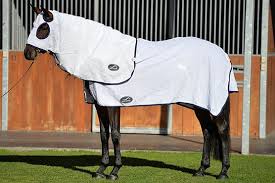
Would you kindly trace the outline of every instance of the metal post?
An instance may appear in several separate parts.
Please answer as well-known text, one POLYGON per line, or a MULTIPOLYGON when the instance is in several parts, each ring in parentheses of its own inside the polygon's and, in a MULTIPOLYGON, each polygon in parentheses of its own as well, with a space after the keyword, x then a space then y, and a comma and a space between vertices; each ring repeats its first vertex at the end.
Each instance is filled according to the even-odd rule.
POLYGON ((99 0, 94 0, 94 21, 97 21, 98 23, 99 19, 99 0))
POLYGON ((171 104, 169 105, 167 105, 167 134, 170 135, 172 134, 172 129, 173 125, 172 127, 173 123, 173 105, 171 104))
MULTIPOLYGON (((10 5, 11 1, 9 0, 3 0, 2 3, 2 10, 3 14, 2 27, 3 33, 2 37, 3 49, 2 71, 2 95, 8 91, 8 72, 9 58, 10 38, 10 5)), ((8 129, 8 94, 6 94, 6 95, 2 97, 2 131, 7 131, 8 129)))
POLYGON ((176 9, 175 4, 176 6, 175 0, 169 0, 168 3, 168 30, 167 35, 168 33, 168 38, 172 38, 176 35, 174 35, 175 33, 175 11, 176 11, 175 7, 176 9))
POLYGON ((242 154, 249 154, 249 140, 250 120, 250 103, 251 73, 251 64, 253 45, 253 31, 254 23, 253 25, 254 19, 254 0, 246 0, 246 4, 245 29, 245 46, 244 67, 244 77, 243 98, 243 104, 242 125, 242 154))
POLYGON ((262 43, 261 50, 261 64, 260 93, 260 116, 259 137, 262 138, 266 138, 266 112, 267 92, 267 64, 268 44, 268 32, 269 12, 269 0, 263 0, 262 3, 262 26, 261 31, 262 29, 261 42, 262 43))
MULTIPOLYGON (((94 0, 94 21, 97 21, 98 23, 99 19, 99 0, 94 0)), ((92 105, 92 131, 94 132, 96 128, 96 117, 97 113, 95 105, 92 105)))
POLYGON ((96 132, 97 127, 96 126, 96 121, 97 111, 95 105, 92 105, 92 132, 96 132))
MULTIPOLYGON (((168 34, 168 38, 173 38, 175 35, 175 18, 176 4, 175 0, 169 0, 168 3, 168 34)), ((173 115, 173 108, 172 104, 168 105, 167 106, 167 134, 172 134, 173 115)))

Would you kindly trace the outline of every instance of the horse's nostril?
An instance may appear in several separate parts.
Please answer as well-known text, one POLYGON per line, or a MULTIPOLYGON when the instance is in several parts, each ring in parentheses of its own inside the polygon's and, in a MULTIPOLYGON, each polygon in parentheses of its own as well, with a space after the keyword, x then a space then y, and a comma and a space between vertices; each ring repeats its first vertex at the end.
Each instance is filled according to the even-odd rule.
POLYGON ((32 57, 32 53, 30 51, 26 51, 25 50, 24 55, 27 60, 33 60, 35 58, 32 57))
POLYGON ((34 60, 37 55, 35 50, 31 50, 26 48, 24 51, 24 55, 27 60, 34 60))
POLYGON ((29 59, 30 55, 28 51, 25 50, 24 53, 25 58, 28 59, 29 59))

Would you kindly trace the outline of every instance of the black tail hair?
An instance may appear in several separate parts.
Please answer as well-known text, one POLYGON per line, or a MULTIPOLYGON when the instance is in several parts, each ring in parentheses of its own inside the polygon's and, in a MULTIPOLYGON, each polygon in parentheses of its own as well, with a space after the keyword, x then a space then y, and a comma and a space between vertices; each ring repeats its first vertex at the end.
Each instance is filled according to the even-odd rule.
POLYGON ((222 146, 220 137, 218 133, 217 127, 215 127, 214 130, 210 136, 210 137, 211 153, 214 159, 222 161, 222 146))
POLYGON ((211 153, 214 159, 222 161, 222 143, 221 138, 219 134, 217 125, 216 124, 217 121, 221 122, 221 120, 223 124, 226 129, 224 132, 225 132, 228 140, 229 146, 230 147, 231 147, 230 134, 229 113, 230 115, 230 105, 229 98, 228 98, 221 112, 214 120, 212 131, 210 137, 211 153))

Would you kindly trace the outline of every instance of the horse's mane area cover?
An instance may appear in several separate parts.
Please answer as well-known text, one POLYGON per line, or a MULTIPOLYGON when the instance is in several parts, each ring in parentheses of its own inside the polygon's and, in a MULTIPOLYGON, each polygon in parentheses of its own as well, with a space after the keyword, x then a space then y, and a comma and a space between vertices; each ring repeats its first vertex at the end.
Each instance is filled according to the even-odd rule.
POLYGON ((54 19, 52 22, 48 22, 51 31, 50 36, 45 39, 41 40, 36 37, 37 28, 44 22, 42 15, 39 15, 34 23, 34 27, 28 39, 27 43, 42 49, 51 51, 56 53, 57 61, 61 68, 73 75, 81 79, 111 84, 123 82, 131 78, 135 65, 133 60, 135 52, 136 38, 123 34, 120 32, 102 24, 94 21, 83 18, 62 13, 56 11, 52 11, 54 19))

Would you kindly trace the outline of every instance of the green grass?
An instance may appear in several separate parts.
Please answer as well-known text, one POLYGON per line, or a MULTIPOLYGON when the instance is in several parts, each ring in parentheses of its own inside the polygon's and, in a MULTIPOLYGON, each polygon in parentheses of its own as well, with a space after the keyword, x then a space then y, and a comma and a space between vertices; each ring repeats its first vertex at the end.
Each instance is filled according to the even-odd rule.
MULTIPOLYGON (((112 182, 107 180, 92 179, 91 173, 96 171, 100 162, 100 153, 91 151, 41 150, 24 151, 12 150, 0 150, 0 182, 20 183, 53 182, 63 183, 72 182, 80 183, 91 182, 112 182)), ((167 183, 182 182, 190 182, 195 183, 200 182, 204 183, 213 182, 223 182, 215 180, 215 176, 220 172, 221 163, 217 161, 212 161, 211 168, 208 169, 206 177, 192 177, 192 172, 197 169, 200 163, 201 153, 146 152, 140 151, 136 152, 126 151, 122 153, 124 165, 119 174, 119 180, 115 182, 125 182, 129 183, 134 182, 163 182, 167 183)), ((258 156, 254 155, 248 156, 244 156, 233 154, 231 157, 231 167, 229 171, 230 179, 225 182, 248 183, 257 183, 261 182, 266 183, 272 182, 275 183, 275 156, 258 156)), ((107 173, 111 171, 111 167, 107 169, 107 173)))

